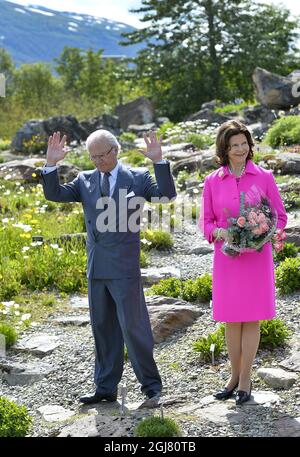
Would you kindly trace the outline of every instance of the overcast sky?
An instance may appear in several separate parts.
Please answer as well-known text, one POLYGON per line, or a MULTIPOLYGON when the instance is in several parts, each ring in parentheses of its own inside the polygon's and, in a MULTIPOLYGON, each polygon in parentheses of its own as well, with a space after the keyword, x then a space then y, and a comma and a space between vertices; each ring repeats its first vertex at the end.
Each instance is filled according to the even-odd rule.
MULTIPOLYGON (((144 26, 139 22, 137 14, 129 13, 129 9, 138 7, 142 4, 140 0, 58 0, 36 0, 31 2, 26 0, 13 0, 13 3, 24 5, 32 4, 37 5, 44 6, 50 9, 61 11, 67 11, 88 14, 107 18, 126 23, 137 27, 144 26)), ((265 0, 261 2, 268 3, 281 4, 290 10, 292 14, 296 15, 300 14, 300 4, 299 0, 265 0)))

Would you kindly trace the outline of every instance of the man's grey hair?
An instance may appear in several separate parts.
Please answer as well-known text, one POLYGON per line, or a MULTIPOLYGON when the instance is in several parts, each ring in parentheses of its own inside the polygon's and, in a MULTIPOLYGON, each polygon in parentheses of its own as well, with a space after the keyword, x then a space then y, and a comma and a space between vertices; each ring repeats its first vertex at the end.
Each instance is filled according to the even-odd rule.
POLYGON ((99 129, 90 134, 86 141, 86 147, 89 152, 89 149, 92 144, 96 144, 101 145, 101 143, 112 147, 116 147, 117 151, 119 152, 121 148, 121 147, 117 139, 112 133, 107 130, 101 129, 99 129))

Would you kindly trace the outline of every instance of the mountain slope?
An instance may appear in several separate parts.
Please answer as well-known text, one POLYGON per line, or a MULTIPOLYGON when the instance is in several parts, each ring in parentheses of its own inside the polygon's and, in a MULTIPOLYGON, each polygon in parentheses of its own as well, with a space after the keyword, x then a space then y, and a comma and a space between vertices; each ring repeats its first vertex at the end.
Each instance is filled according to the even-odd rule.
POLYGON ((39 61, 52 62, 54 58, 59 56, 64 46, 70 46, 85 49, 91 48, 95 51, 99 49, 104 49, 103 55, 119 55, 133 57, 142 45, 124 47, 117 44, 122 38, 120 33, 132 31, 133 27, 122 23, 103 18, 69 12, 60 12, 39 6, 23 6, 4 0, 0 0, 0 46, 6 49, 12 56, 17 65, 24 63, 33 63, 39 61))

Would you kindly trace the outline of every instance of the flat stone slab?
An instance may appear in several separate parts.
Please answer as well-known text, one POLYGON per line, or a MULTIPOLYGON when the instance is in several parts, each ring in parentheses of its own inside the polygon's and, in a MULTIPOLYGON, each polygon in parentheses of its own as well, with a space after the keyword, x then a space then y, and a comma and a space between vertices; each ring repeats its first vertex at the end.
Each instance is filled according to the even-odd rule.
POLYGON ((141 270, 141 274, 142 284, 148 286, 150 286, 159 282, 160 280, 170 278, 172 277, 180 279, 181 277, 180 269, 173 267, 163 267, 161 268, 142 268, 141 270))
POLYGON ((203 420, 215 423, 216 425, 233 424, 239 424, 245 420, 248 414, 240 408, 236 408, 235 405, 228 403, 228 401, 224 402, 217 402, 208 406, 203 407, 203 404, 193 405, 188 405, 182 408, 178 408, 175 412, 194 415, 203 420))
POLYGON ((0 363, 0 374, 3 380, 7 382, 10 386, 21 385, 30 385, 40 381, 44 378, 50 373, 54 371, 54 369, 51 365, 43 363, 31 363, 23 364, 14 362, 4 361, 0 363))
POLYGON ((292 353, 292 356, 282 362, 279 363, 279 365, 291 371, 300 372, 300 351, 299 351, 292 353))
POLYGON ((300 437, 300 416, 295 418, 289 417, 278 419, 275 423, 275 425, 278 431, 278 435, 282 437, 300 437))
POLYGON ((86 315, 82 316, 69 316, 58 318, 52 319, 51 321, 61 325, 65 325, 82 326, 86 325, 90 323, 90 319, 89 315, 86 315))
POLYGON ((52 353, 56 348, 60 346, 59 338, 55 336, 51 335, 43 334, 38 334, 38 335, 22 338, 15 346, 14 344, 14 349, 18 351, 30 352, 32 354, 42 357, 52 353))
POLYGON ((133 426, 133 420, 128 417, 110 417, 102 415, 95 415, 82 418, 75 421, 71 424, 63 428, 61 432, 57 437, 123 437, 128 436, 128 433, 133 426))
POLYGON ((78 309, 89 309, 88 297, 86 296, 80 296, 74 295, 76 296, 72 296, 70 300, 70 304, 71 308, 78 309))
POLYGON ((46 405, 42 407, 41 407, 37 410, 44 420, 48 422, 59 422, 64 421, 75 415, 75 411, 68 410, 58 405, 46 405))
POLYGON ((288 389, 297 381, 298 377, 295 373, 288 372, 282 369, 278 368, 261 368, 257 370, 257 375, 267 384, 273 388, 288 389))

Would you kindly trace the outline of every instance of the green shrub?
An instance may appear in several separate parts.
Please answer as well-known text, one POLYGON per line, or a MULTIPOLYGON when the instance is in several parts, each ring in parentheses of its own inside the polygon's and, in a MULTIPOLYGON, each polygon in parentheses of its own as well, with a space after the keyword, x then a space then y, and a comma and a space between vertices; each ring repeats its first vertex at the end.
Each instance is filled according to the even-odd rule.
POLYGON ((149 260, 147 254, 142 250, 141 249, 140 256, 140 267, 142 268, 146 268, 148 264, 149 260))
POLYGON ((24 141, 23 145, 25 154, 34 154, 38 153, 43 152, 45 153, 47 149, 47 143, 46 139, 39 135, 35 135, 37 136, 33 136, 30 140, 26 141, 24 141))
POLYGON ((274 348, 283 345, 288 337, 290 336, 290 332, 287 328, 284 322, 278 319, 269 320, 261 321, 260 328, 261 333, 261 337, 259 347, 262 348, 274 348))
POLYGON ((287 117, 283 117, 275 121, 272 126, 268 131, 266 135, 265 140, 270 146, 275 147, 286 145, 291 145, 300 143, 300 116, 289 116, 287 117))
POLYGON ((142 241, 143 249, 147 250, 154 249, 152 248, 159 250, 165 250, 169 249, 173 247, 173 240, 171 235, 167 232, 165 232, 161 230, 151 230, 149 229, 145 231, 141 231, 141 240, 145 240, 149 243, 143 243, 142 241))
POLYGON ((184 190, 186 188, 186 184, 190 177, 190 174, 185 170, 180 170, 177 176, 176 182, 177 180, 177 185, 182 189, 184 190))
POLYGON ((183 283, 180 279, 174 278, 167 278, 169 279, 162 280, 157 284, 153 285, 150 289, 151 293, 155 295, 159 295, 176 298, 181 296, 182 295, 183 283))
POLYGON ((95 167, 94 163, 90 160, 87 150, 77 149, 78 150, 71 151, 67 154, 64 160, 64 162, 68 162, 77 167, 82 171, 87 170, 91 170, 95 168, 95 167))
POLYGON ((212 145, 214 143, 214 139, 209 135, 203 134, 188 134, 185 139, 185 141, 192 143, 195 147, 199 149, 203 149, 208 147, 212 145))
POLYGON ((19 406, 13 402, 3 397, 0 397, 0 437, 25 437, 29 432, 32 421, 31 417, 28 414, 26 406, 19 406))
POLYGON ((185 281, 175 278, 169 278, 161 281, 150 288, 149 292, 156 295, 160 295, 172 297, 176 298, 179 297, 186 301, 193 302, 199 301, 200 302, 206 302, 212 299, 212 278, 211 274, 205 274, 193 280, 191 279, 185 281))
POLYGON ((134 167, 140 167, 145 166, 150 162, 142 153, 135 149, 132 149, 120 154, 120 159, 124 159, 125 162, 134 167))
POLYGON ((0 322, 0 335, 3 335, 5 338, 6 347, 7 349, 11 347, 17 340, 17 333, 13 327, 9 324, 5 322, 0 322))
POLYGON ((280 262, 286 259, 287 258, 292 258, 297 257, 299 250, 299 248, 293 243, 284 243, 283 249, 274 255, 274 257, 275 261, 280 262))
POLYGON ((206 337, 201 337, 200 339, 193 343, 193 348, 195 352, 199 352, 204 360, 208 362, 212 360, 212 353, 210 349, 212 344, 216 345, 215 346, 214 351, 214 358, 217 358, 225 348, 225 341, 224 337, 223 330, 219 329, 218 330, 210 334, 206 337))
POLYGON ((121 142, 125 142, 134 143, 134 141, 137 137, 137 135, 131 132, 124 132, 120 135, 119 139, 121 142))
POLYGON ((162 418, 155 416, 149 417, 144 419, 138 424, 134 430, 134 435, 137 437, 176 437, 181 436, 181 432, 179 427, 177 423, 173 420, 169 418, 162 418))
POLYGON ((172 129, 173 128, 175 124, 173 122, 169 121, 161 125, 157 131, 157 133, 158 139, 162 134, 163 138, 165 138, 167 137, 166 132, 167 134, 168 129, 172 129))
POLYGON ((0 139, 0 150, 2 151, 9 150, 11 145, 11 141, 9 140, 0 139))
POLYGON ((239 104, 228 104, 222 107, 218 106, 214 109, 215 112, 222 113, 226 113, 235 112, 233 111, 241 112, 243 108, 245 108, 249 106, 249 105, 253 105, 253 103, 249 101, 245 101, 239 104))
POLYGON ((282 192, 282 197, 284 205, 287 211, 289 211, 293 209, 297 209, 300 208, 300 198, 299 191, 298 190, 294 191, 282 192))
POLYGON ((212 296, 212 278, 211 274, 205 274, 193 280, 188 280, 184 282, 183 287, 182 298, 187 301, 193 302, 198 301, 203 302, 207 302, 211 300, 212 296))
POLYGON ((281 262, 279 266, 277 267, 275 272, 276 278, 276 285, 279 291, 280 295, 293 293, 300 290, 300 257, 295 258, 287 258, 281 262))

